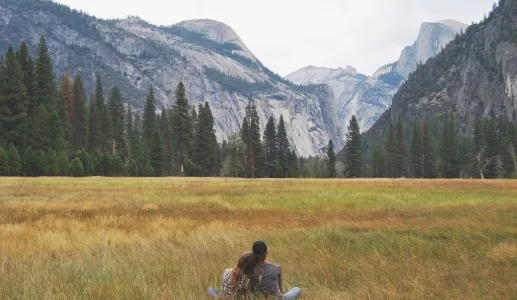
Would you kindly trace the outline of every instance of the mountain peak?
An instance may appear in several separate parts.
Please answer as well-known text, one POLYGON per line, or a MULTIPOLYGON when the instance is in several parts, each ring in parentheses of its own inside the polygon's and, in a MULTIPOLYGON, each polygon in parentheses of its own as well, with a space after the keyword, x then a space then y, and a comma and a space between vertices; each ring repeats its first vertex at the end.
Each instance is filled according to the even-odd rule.
POLYGON ((465 31, 468 26, 468 25, 458 21, 449 19, 445 19, 438 22, 436 23, 452 28, 455 32, 459 33, 461 31, 465 31))

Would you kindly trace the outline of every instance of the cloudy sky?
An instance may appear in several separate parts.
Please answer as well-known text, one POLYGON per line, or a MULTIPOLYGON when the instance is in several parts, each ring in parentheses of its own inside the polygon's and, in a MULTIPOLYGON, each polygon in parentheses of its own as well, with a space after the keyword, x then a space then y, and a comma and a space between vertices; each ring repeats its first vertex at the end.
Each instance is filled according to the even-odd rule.
POLYGON ((187 19, 208 18, 224 22, 233 28, 252 52, 267 66, 282 76, 307 65, 336 67, 349 65, 366 74, 371 74, 380 66, 397 60, 404 46, 414 43, 421 23, 437 21, 444 19, 454 19, 468 24, 481 20, 484 14, 490 11, 494 0, 262 0, 258 1, 244 0, 190 0, 184 1, 164 0, 59 0, 57 1, 101 18, 123 18, 129 15, 137 15, 151 23, 158 25, 170 25, 187 19))

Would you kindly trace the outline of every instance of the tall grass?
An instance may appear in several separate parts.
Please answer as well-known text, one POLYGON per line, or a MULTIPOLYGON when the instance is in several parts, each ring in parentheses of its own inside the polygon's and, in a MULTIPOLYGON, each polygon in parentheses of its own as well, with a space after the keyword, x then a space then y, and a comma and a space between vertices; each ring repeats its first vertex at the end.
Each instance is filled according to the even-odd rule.
POLYGON ((265 239, 270 247, 271 259, 282 266, 287 287, 300 286, 306 299, 513 299, 517 293, 517 182, 512 181, 326 180, 255 180, 163 178, 159 179, 67 178, 1 178, 0 183, 0 299, 205 299, 206 287, 219 285, 223 269, 234 265, 242 252, 247 251, 254 240, 265 239))

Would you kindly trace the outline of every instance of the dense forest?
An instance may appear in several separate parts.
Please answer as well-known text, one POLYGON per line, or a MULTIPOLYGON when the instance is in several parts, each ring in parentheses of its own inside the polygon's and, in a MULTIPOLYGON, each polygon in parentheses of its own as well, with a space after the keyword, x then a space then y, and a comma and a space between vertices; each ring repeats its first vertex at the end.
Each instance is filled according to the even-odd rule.
POLYGON ((505 117, 476 120, 474 134, 471 138, 458 135, 456 114, 452 111, 443 113, 440 120, 406 123, 402 117, 390 121, 383 137, 375 141, 369 155, 364 155, 364 143, 357 120, 353 117, 348 128, 345 148, 337 155, 331 140, 327 148, 325 157, 298 158, 288 140, 286 124, 282 116, 277 121, 271 116, 262 131, 255 103, 250 100, 239 133, 234 133, 219 145, 214 130, 214 119, 208 103, 192 106, 188 100, 183 82, 176 87, 174 101, 161 112, 157 111, 153 89, 149 90, 142 113, 126 104, 119 87, 113 86, 105 93, 101 77, 97 76, 94 90, 87 94, 80 76, 66 72, 57 80, 45 38, 41 37, 36 57, 32 59, 25 42, 15 51, 11 46, 0 60, 0 175, 9 176, 217 176, 261 178, 310 177, 316 178, 345 177, 480 178, 515 178, 517 173, 517 127, 505 117))

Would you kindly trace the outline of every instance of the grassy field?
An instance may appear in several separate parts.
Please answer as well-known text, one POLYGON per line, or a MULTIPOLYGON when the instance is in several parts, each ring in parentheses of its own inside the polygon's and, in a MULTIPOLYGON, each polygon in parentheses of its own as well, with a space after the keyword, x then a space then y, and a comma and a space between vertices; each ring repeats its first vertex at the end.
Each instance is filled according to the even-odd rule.
POLYGON ((238 258, 257 239, 268 241, 272 260, 283 267, 285 286, 301 286, 305 299, 517 299, 517 181, 493 181, 345 180, 257 180, 160 178, 156 179, 64 178, 42 178, 36 179, 0 178, 0 299, 206 299, 205 292, 207 286, 218 286, 224 269, 235 264, 238 258))

